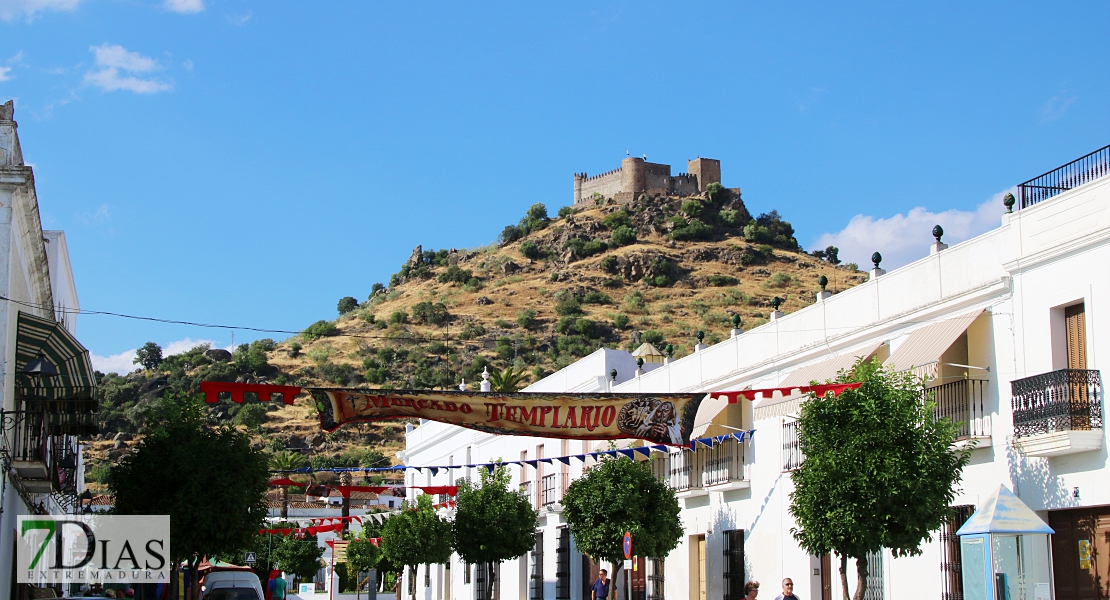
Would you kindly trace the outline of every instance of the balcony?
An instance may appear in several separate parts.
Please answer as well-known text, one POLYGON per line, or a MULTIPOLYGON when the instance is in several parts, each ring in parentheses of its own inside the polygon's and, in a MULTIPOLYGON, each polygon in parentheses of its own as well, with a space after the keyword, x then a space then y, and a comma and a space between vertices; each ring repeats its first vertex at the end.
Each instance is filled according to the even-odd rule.
POLYGON ((1110 174, 1110 146, 1106 146, 1087 155, 1023 183, 1018 186, 1019 196, 1019 208, 1025 208, 1110 174))
POLYGON ((709 448, 699 445, 695 451, 685 450, 656 455, 652 463, 652 470, 656 477, 667 483, 676 491, 679 498, 687 498, 705 495, 711 491, 723 492, 735 489, 747 488, 749 484, 745 477, 744 450, 743 444, 730 438, 709 448))
POLYGON ((935 415, 937 419, 948 419, 957 425, 957 445, 969 445, 976 447, 990 445, 982 442, 991 440, 991 415, 986 409, 985 397, 988 381, 979 379, 961 379, 952 382, 927 388, 925 392, 927 400, 935 404, 935 415))
POLYGON ((533 493, 533 487, 531 481, 525 481, 520 483, 519 488, 520 492, 528 499, 529 503, 535 503, 535 497, 533 493))
POLYGON ((541 497, 541 502, 544 507, 550 507, 561 502, 569 483, 569 473, 556 473, 547 475, 542 478, 541 497))
POLYGON ((1102 449, 1103 419, 1101 403, 1101 378, 1099 370, 1064 369, 1011 382, 1015 446, 1026 456, 1057 456, 1102 449))

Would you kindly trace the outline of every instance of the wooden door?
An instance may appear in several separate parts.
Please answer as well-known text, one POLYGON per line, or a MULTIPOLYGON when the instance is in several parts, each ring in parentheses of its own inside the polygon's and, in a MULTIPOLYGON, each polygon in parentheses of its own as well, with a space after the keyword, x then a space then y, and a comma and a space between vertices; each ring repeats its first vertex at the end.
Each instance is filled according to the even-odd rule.
POLYGON ((634 557, 634 568, 631 574, 631 591, 630 600, 646 600, 647 583, 646 572, 646 563, 644 557, 634 557))
POLYGON ((699 600, 706 600, 707 596, 706 542, 706 536, 702 535, 697 537, 698 567, 698 578, 699 600))
POLYGON ((1086 369, 1085 311, 1085 305, 1081 303, 1064 308, 1065 316, 1067 347, 1068 369, 1086 369))
POLYGON ((831 558, 830 554, 826 554, 821 557, 820 566, 820 596, 821 600, 832 600, 832 571, 831 558))
MULTIPOLYGON (((587 554, 582 554, 582 587, 583 593, 582 598, 585 600, 590 600, 591 596, 591 588, 594 582, 598 579, 600 570, 600 565, 592 560, 587 554)), ((611 596, 613 590, 611 584, 611 596)))
POLYGON ((1102 507, 1095 509, 1080 509, 1049 512, 1049 524, 1056 532, 1052 537, 1054 581, 1056 597, 1080 600, 1110 600, 1110 527, 1110 507, 1102 507), (1081 558, 1081 550, 1084 546, 1090 553, 1084 562, 1081 558))

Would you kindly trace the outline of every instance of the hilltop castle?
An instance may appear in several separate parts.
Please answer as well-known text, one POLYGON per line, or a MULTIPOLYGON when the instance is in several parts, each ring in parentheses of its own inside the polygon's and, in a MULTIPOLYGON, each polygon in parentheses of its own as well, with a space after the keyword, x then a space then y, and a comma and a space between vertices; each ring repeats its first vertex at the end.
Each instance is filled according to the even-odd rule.
POLYGON ((708 184, 721 182, 720 160, 700 158, 688 161, 688 172, 672 176, 670 165, 650 163, 640 158, 624 158, 620 168, 589 177, 586 173, 574 173, 574 205, 580 205, 589 201, 597 195, 612 199, 619 203, 629 202, 641 193, 684 196, 704 192, 708 184))

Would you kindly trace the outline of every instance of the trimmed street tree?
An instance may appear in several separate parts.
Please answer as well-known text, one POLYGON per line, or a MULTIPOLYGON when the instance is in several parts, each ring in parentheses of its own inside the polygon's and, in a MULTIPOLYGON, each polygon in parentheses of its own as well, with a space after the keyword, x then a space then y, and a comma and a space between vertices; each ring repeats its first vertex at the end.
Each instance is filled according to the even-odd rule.
MULTIPOLYGON (((440 564, 448 562, 452 553, 451 540, 451 523, 436 514, 429 495, 423 494, 418 497, 416 507, 407 508, 387 521, 383 530, 383 552, 388 560, 395 564, 410 567, 410 577, 415 578, 415 567, 420 564, 440 564)), ((413 591, 411 597, 415 600, 415 587, 413 591)))
POLYGON ((109 471, 108 490, 114 498, 115 515, 169 515, 171 519, 171 559, 175 567, 188 558, 195 566, 204 555, 212 556, 249 547, 267 515, 265 498, 268 482, 267 455, 251 448, 249 436, 232 427, 207 425, 202 402, 198 397, 162 398, 159 413, 163 418, 148 423, 146 436, 109 471))
POLYGON ((791 532, 808 554, 819 556, 835 551, 840 557, 840 575, 843 597, 848 598, 847 558, 855 559, 858 580, 854 600, 862 600, 866 591, 869 554, 888 547, 896 557, 921 554, 920 546, 947 520, 962 470, 970 458, 970 450, 955 451, 956 425, 948 420, 936 420, 933 405, 924 401, 921 380, 908 373, 898 373, 877 363, 858 361, 850 373, 842 373, 838 381, 862 381, 860 389, 843 391, 838 397, 812 398, 802 404, 800 420, 800 447, 805 457, 802 466, 790 473, 796 489, 791 494, 791 512, 798 524, 791 532))
POLYGON ((595 559, 609 561, 614 567, 612 579, 618 581, 617 574, 624 558, 622 539, 626 531, 631 533, 635 555, 662 559, 676 547, 683 533, 679 516, 680 508, 674 490, 655 477, 650 470, 647 462, 638 462, 622 457, 604 457, 582 477, 571 483, 563 499, 564 517, 568 522, 578 548, 595 559))
POLYGON ((491 470, 479 469, 480 480, 476 485, 466 480, 459 486, 455 517, 452 528, 455 550, 466 563, 486 566, 488 573, 484 598, 491 598, 494 584, 495 563, 521 556, 533 548, 538 514, 522 491, 509 489, 510 475, 502 464, 491 470))
POLYGON ((306 533, 299 539, 293 534, 282 536, 280 543, 274 546, 271 553, 272 559, 281 570, 288 573, 292 573, 302 580, 314 577, 322 565, 321 560, 324 549, 318 545, 317 536, 306 533))
MULTIPOLYGON (((354 539, 350 541, 347 550, 347 560, 350 568, 354 574, 356 590, 356 599, 360 597, 361 587, 358 577, 360 572, 367 572, 376 568, 380 555, 380 549, 367 539, 354 539)), ((376 587, 369 592, 373 595, 376 591, 376 587)))

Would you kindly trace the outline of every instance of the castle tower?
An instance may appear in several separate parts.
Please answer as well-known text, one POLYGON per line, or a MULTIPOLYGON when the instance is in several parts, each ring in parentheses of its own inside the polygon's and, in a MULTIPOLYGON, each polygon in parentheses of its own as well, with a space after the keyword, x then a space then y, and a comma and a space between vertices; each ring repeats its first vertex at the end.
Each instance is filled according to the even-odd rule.
POLYGON ((576 173, 574 175, 574 193, 573 200, 574 206, 582 202, 582 187, 585 176, 584 174, 576 173))
POLYGON ((634 193, 640 192, 646 190, 646 171, 643 159, 630 157, 622 160, 621 173, 621 192, 634 193))
POLYGON ((14 102, 10 100, 0 106, 0 167, 7 166, 22 166, 24 162, 17 132, 17 126, 14 120, 14 102))
POLYGON ((688 173, 697 178, 697 183, 699 192, 704 192, 709 184, 714 183, 721 183, 721 175, 720 160, 704 158, 699 158, 688 161, 688 173))

